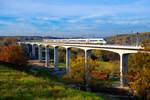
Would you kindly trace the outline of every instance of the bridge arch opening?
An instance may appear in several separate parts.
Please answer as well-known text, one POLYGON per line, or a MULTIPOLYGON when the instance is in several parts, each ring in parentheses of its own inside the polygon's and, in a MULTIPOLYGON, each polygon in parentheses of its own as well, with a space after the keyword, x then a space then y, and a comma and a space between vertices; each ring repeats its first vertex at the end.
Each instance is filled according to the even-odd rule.
POLYGON ((30 49, 31 51, 31 58, 34 59, 38 59, 38 45, 36 44, 32 44, 28 47, 32 48, 30 49))
POLYGON ((120 80, 120 58, 119 54, 118 54, 114 52, 103 50, 91 50, 91 59, 96 60, 99 64, 98 70, 101 71, 109 73, 109 74, 112 78, 113 81, 119 82, 120 80))
POLYGON ((66 48, 62 46, 59 46, 58 48, 59 62, 59 68, 64 68, 66 65, 65 61, 66 63, 66 48))
POLYGON ((78 56, 83 57, 85 57, 85 50, 84 49, 72 47, 71 49, 71 53, 72 59, 76 59, 78 56))

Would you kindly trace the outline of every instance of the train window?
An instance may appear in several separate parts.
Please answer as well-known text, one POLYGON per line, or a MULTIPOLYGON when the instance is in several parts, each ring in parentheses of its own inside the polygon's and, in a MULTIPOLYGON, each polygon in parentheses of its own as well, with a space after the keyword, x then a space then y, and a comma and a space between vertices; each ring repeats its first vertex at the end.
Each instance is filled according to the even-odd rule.
POLYGON ((82 41, 86 41, 84 40, 79 40, 82 41))
POLYGON ((99 41, 97 40, 89 40, 94 42, 95 41, 99 41))
POLYGON ((101 41, 105 41, 103 40, 98 40, 101 41))

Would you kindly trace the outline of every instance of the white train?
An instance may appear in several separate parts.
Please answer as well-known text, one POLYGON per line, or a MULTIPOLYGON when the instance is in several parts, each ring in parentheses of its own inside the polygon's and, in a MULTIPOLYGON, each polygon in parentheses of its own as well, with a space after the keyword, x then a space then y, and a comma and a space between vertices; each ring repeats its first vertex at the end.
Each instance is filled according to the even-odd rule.
POLYGON ((107 43, 105 39, 103 38, 90 38, 88 39, 46 39, 42 40, 45 42, 58 43, 88 43, 91 44, 89 43, 96 44, 106 44, 107 43))

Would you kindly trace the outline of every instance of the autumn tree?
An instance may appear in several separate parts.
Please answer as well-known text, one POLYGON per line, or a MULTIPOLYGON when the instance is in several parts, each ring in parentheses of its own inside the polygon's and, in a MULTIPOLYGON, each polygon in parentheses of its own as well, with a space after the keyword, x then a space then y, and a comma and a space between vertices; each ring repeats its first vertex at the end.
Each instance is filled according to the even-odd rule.
POLYGON ((134 76, 130 85, 131 89, 134 90, 134 94, 133 92, 134 95, 142 98, 142 100, 149 100, 150 98, 150 54, 146 52, 139 52, 139 53, 132 55, 132 59, 129 60, 130 64, 129 62, 130 68, 129 75, 130 75, 134 76))
POLYGON ((134 95, 139 97, 143 99, 141 100, 150 100, 150 68, 145 67, 140 70, 142 71, 138 71, 137 74, 137 79, 130 85, 132 90, 134 90, 134 94, 133 92, 134 95))
POLYGON ((88 85, 88 80, 90 73, 92 73, 98 65, 95 61, 90 60, 89 59, 88 64, 89 65, 85 64, 85 60, 84 57, 77 57, 77 59, 72 61, 71 62, 71 67, 69 69, 69 74, 65 77, 69 79, 71 83, 74 83, 78 85, 82 85, 80 86, 83 87, 84 91, 85 90, 87 83, 88 85))
POLYGON ((145 41, 144 41, 142 45, 145 49, 146 50, 148 50, 149 52, 150 48, 150 39, 149 39, 145 41))
POLYGON ((70 80, 70 82, 80 86, 81 89, 86 90, 87 85, 90 89, 90 87, 94 87, 94 85, 99 86, 97 87, 101 87, 102 84, 100 84, 105 82, 101 80, 105 80, 106 77, 107 79, 107 73, 99 71, 99 69, 98 71, 99 63, 95 60, 88 59, 88 61, 86 64, 85 61, 84 57, 77 57, 77 59, 71 61, 71 67, 69 69, 69 74, 66 76, 65 77, 70 80), (96 75, 98 74, 99 76, 96 75), (98 84, 93 84, 96 83, 98 84))
POLYGON ((17 67, 19 67, 24 66, 27 62, 27 57, 24 51, 21 46, 20 46, 16 44, 11 44, 11 45, 3 47, 0 53, 0 61, 8 63, 13 65, 17 67))
POLYGON ((17 43, 19 40, 18 38, 14 37, 7 37, 6 39, 5 37, 1 43, 5 46, 6 46, 17 43))
POLYGON ((130 70, 134 71, 135 72, 139 72, 140 71, 145 67, 150 68, 150 54, 145 52, 140 53, 142 52, 139 52, 139 53, 132 55, 132 56, 129 61, 130 70))

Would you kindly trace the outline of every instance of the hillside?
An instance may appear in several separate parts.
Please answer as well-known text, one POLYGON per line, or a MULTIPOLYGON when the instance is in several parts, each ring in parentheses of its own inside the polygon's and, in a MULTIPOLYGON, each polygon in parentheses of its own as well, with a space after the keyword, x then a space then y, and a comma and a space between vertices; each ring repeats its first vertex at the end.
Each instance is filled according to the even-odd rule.
POLYGON ((0 99, 3 100, 20 100, 18 99, 25 100, 31 100, 36 99, 41 100, 39 99, 46 100, 68 100, 72 99, 77 100, 85 100, 83 99, 89 100, 93 100, 91 99, 98 100, 104 100, 103 98, 93 93, 78 91, 80 90, 76 90, 69 88, 68 88, 62 85, 60 85, 50 77, 49 77, 42 73, 41 73, 43 76, 37 77, 27 73, 14 70, 3 65, 0 65, 0 99), (45 75, 45 78, 44 76, 45 75))
MULTIPOLYGON (((136 45, 137 43, 137 34, 135 33, 133 34, 123 34, 114 36, 106 37, 105 39, 107 40, 108 44, 112 44, 127 45, 136 45)), ((39 41, 43 39, 57 39, 60 37, 54 37, 46 36, 48 37, 36 36, 12 36, 15 37, 22 41, 32 41, 36 40, 36 41, 38 40, 39 41)), ((147 32, 143 33, 139 33, 139 40, 140 44, 141 44, 147 40, 150 40, 150 32, 147 32)), ((7 37, 11 37, 9 36, 0 36, 0 41, 7 37)), ((78 38, 80 37, 75 37, 78 38)))
MULTIPOLYGON (((111 37, 107 37, 106 40, 107 40, 109 44, 113 44, 128 45, 136 45, 137 41, 137 34, 136 33, 134 34, 128 34, 113 36, 111 37)), ((144 33, 139 33, 139 40, 140 44, 141 44, 147 40, 149 40, 150 38, 150 32, 146 32, 144 33)))
POLYGON ((15 37, 22 41, 26 41, 39 40, 46 39, 44 38, 51 39, 57 39, 57 37, 53 37, 49 36, 45 37, 39 36, 0 36, 0 41, 4 39, 4 38, 11 37, 15 37))
POLYGON ((52 76, 48 70, 41 68, 37 67, 33 67, 29 68, 27 72, 22 72, 18 70, 15 70, 9 67, 7 66, 9 65, 4 65, 0 63, 0 100, 35 100, 33 99, 38 100, 127 100, 129 99, 125 98, 114 97, 107 94, 100 94, 82 91, 73 89, 74 88, 70 88, 62 83, 64 80, 60 77, 56 77, 52 76))

